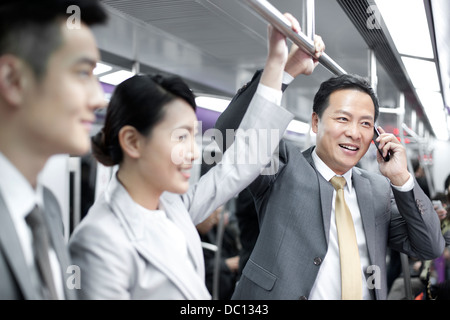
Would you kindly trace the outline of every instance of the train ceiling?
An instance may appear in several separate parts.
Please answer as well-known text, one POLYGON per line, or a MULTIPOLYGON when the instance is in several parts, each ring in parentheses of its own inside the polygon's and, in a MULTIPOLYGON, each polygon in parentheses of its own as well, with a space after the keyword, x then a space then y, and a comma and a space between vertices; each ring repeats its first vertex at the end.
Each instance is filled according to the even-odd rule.
MULTIPOLYGON (((135 61, 140 62, 140 72, 162 72, 179 74, 189 82, 195 91, 231 97, 239 87, 249 80, 256 69, 263 67, 266 56, 266 22, 249 10, 242 0, 102 0, 110 14, 108 26, 97 27, 95 31, 104 61, 130 69, 135 61)), ((432 130, 408 80, 397 54, 386 37, 370 38, 367 31, 358 24, 357 19, 366 21, 371 14, 364 10, 374 1, 332 0, 315 0, 315 31, 325 39, 328 55, 348 72, 367 76, 369 72, 369 47, 374 49, 377 59, 378 93, 382 106, 394 109, 398 104, 400 90, 406 94, 407 121, 412 109, 424 124, 425 129, 432 130), (379 49, 383 47, 384 57, 379 49)), ((448 20, 450 2, 446 0, 425 0, 433 9, 430 13, 434 26, 437 50, 440 63, 440 73, 444 91, 449 91, 450 77, 450 28, 448 20)), ((298 120, 309 121, 313 96, 321 82, 333 76, 325 67, 318 67, 313 76, 297 78, 285 94, 284 102, 295 114, 298 120)), ((273 0, 269 2, 282 12, 289 12, 297 17, 302 18, 302 0, 273 0)), ((386 119, 392 127, 396 126, 395 120, 386 119)))

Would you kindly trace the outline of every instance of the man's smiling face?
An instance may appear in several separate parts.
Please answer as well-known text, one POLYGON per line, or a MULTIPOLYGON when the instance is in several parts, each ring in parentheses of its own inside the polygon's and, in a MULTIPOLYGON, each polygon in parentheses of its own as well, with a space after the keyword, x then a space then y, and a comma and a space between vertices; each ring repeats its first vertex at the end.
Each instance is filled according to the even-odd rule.
POLYGON ((324 111, 321 118, 315 113, 313 113, 312 120, 312 128, 316 135, 316 152, 325 164, 337 174, 341 175, 353 168, 366 153, 373 138, 373 131, 375 119, 375 107, 370 95, 358 90, 352 89, 342 89, 332 93, 329 98, 329 105, 324 111))

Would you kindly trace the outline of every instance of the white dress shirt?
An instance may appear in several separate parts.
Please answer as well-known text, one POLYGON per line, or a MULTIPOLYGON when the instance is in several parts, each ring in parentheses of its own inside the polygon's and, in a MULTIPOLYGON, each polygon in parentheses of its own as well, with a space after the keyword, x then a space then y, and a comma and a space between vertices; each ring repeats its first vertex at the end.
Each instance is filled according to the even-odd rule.
MULTIPOLYGON (((333 191, 331 219, 330 224, 328 250, 321 265, 316 279, 310 294, 309 299, 316 300, 337 300, 341 299, 341 283, 339 249, 335 217, 335 205, 336 191, 333 191)), ((344 188, 344 194, 345 200, 351 212, 355 229, 360 258, 361 268, 361 273, 363 288, 362 292, 364 300, 373 299, 369 291, 364 273, 369 265, 369 260, 366 240, 357 198, 355 190, 352 183, 352 170, 350 170, 343 175, 346 181, 346 185, 344 188)), ((317 171, 328 181, 336 175, 319 157, 314 149, 312 156, 317 171)), ((392 186, 402 191, 412 190, 414 186, 414 180, 410 174, 410 178, 402 187, 392 186)))
MULTIPOLYGON (((33 256, 33 248, 32 243, 33 239, 32 232, 25 220, 26 217, 37 204, 43 210, 43 187, 38 178, 37 186, 35 190, 26 179, 8 159, 0 152, 0 192, 3 198, 16 230, 23 252, 26 261, 28 266, 31 270, 36 268, 33 256)), ((60 298, 64 298, 63 282, 59 264, 56 254, 51 248, 49 255, 58 295, 60 298)))

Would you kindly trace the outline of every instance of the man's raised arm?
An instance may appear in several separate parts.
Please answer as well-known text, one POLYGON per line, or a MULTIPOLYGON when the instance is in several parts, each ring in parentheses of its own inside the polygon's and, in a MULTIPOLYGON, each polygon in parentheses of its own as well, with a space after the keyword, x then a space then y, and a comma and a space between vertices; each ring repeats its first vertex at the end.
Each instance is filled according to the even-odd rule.
MULTIPOLYGON (((281 47, 271 46, 269 42, 269 52, 264 69, 258 70, 249 82, 239 89, 236 95, 234 96, 226 110, 220 115, 214 127, 221 132, 221 136, 225 138, 216 140, 218 141, 223 140, 223 144, 218 143, 220 149, 223 153, 234 141, 226 134, 227 130, 235 131, 239 126, 245 114, 250 103, 260 84, 267 87, 277 90, 285 90, 288 84, 294 79, 301 74, 310 75, 318 64, 318 60, 324 51, 325 47, 321 37, 316 35, 314 40, 316 52, 313 59, 309 54, 305 53, 293 43, 289 53, 286 57, 286 53, 281 53, 281 47), (287 60, 285 64, 284 73, 278 73, 277 65, 280 63, 280 55, 284 55, 287 60), (272 84, 278 85, 280 78, 290 78, 288 82, 283 81, 283 88, 275 88, 272 84), (279 79, 274 78, 274 73, 277 73, 279 79)), ((288 19, 292 21, 293 30, 299 33, 300 27, 297 21, 289 14, 284 14, 288 19)), ((270 38, 273 33, 273 28, 269 25, 268 32, 270 38)))

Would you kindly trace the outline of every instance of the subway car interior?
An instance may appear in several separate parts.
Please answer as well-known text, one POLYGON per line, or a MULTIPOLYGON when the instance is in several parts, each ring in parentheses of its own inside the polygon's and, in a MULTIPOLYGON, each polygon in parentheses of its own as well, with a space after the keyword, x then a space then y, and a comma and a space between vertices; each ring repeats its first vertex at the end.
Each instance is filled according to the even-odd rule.
MULTIPOLYGON (((450 173, 450 23, 450 2, 446 0, 242 0, 101 0, 110 17, 106 25, 92 27, 101 53, 101 61, 95 70, 108 101, 117 84, 138 73, 179 74, 189 85, 196 96, 198 120, 202 125, 197 139, 203 154, 196 163, 192 182, 197 181, 203 171, 202 158, 211 154, 217 155, 221 153, 204 132, 213 128, 216 120, 238 90, 251 79, 256 70, 263 68, 267 53, 267 24, 285 23, 280 14, 288 12, 299 18, 302 28, 302 37, 290 37, 287 44, 300 43, 307 51, 314 34, 321 35, 326 45, 326 55, 312 75, 296 78, 283 95, 282 104, 295 115, 283 138, 296 142, 303 151, 314 144, 315 136, 311 129, 311 115, 314 95, 322 82, 339 73, 357 74, 369 79, 378 96, 381 108, 378 123, 386 132, 393 133, 407 149, 409 171, 413 172, 417 162, 422 167, 431 197, 444 191, 444 180, 450 173)), ((56 195, 62 207, 67 240, 75 227, 87 213, 93 202, 105 188, 115 168, 103 167, 89 154, 82 157, 60 155, 52 157, 42 173, 43 181, 56 195)), ((375 147, 373 143, 359 165, 368 170, 378 170, 375 147)), ((102 127, 106 109, 97 112, 97 121, 90 134, 95 135, 102 127)), ((233 212, 233 203, 228 203, 227 210, 233 212)))

